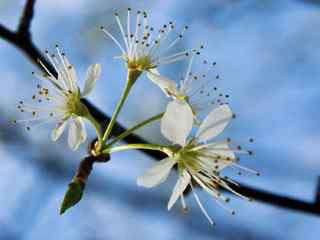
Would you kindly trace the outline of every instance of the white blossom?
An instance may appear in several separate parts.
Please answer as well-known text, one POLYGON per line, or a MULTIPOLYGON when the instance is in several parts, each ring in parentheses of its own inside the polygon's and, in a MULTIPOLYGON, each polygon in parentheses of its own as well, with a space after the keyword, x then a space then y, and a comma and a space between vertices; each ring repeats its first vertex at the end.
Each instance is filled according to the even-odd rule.
POLYGON ((90 94, 101 72, 101 68, 100 64, 94 64, 89 67, 87 71, 85 86, 81 93, 78 86, 78 81, 75 69, 69 62, 65 54, 61 52, 56 45, 57 54, 50 54, 46 49, 45 53, 58 75, 56 78, 41 61, 40 63, 45 70, 45 74, 32 73, 43 83, 37 85, 36 91, 32 98, 32 103, 25 103, 24 101, 20 101, 17 107, 20 112, 30 115, 30 118, 20 120, 16 120, 13 122, 24 122, 29 124, 25 128, 30 131, 31 127, 39 126, 45 123, 53 122, 57 122, 57 126, 53 130, 51 136, 52 140, 54 141, 58 140, 63 133, 68 123, 69 123, 68 144, 72 150, 76 150, 86 139, 87 135, 85 126, 83 120, 88 114, 88 110, 80 99, 90 94))
POLYGON ((144 11, 138 11, 135 13, 128 7, 126 24, 123 25, 121 21, 118 13, 115 13, 115 18, 121 34, 122 39, 118 40, 116 36, 108 31, 105 27, 101 26, 101 30, 118 46, 121 52, 121 58, 126 62, 129 69, 135 69, 141 72, 146 71, 155 70, 158 66, 175 62, 188 58, 191 52, 197 50, 185 50, 172 53, 172 51, 179 43, 188 28, 186 25, 181 32, 174 37, 173 38, 175 26, 171 21, 167 24, 165 24, 157 31, 149 24, 148 14, 144 11))
POLYGON ((210 223, 215 224, 203 206, 197 194, 194 190, 193 184, 196 183, 212 196, 216 201, 220 205, 234 214, 233 211, 223 205, 230 200, 219 192, 219 187, 224 188, 246 199, 249 199, 234 191, 228 184, 232 180, 220 177, 220 172, 227 167, 234 167, 247 170, 251 172, 258 173, 254 171, 238 165, 235 153, 252 153, 249 151, 245 151, 238 148, 230 148, 231 140, 227 139, 215 142, 211 140, 221 133, 232 119, 233 115, 228 105, 224 104, 212 110, 202 122, 194 136, 189 137, 192 126, 192 120, 184 117, 190 114, 190 109, 185 107, 187 103, 174 101, 168 104, 169 110, 165 113, 164 118, 168 123, 169 128, 163 131, 165 137, 175 144, 172 148, 173 154, 167 158, 162 160, 149 170, 142 176, 137 179, 137 184, 146 187, 153 187, 165 181, 174 165, 177 164, 179 176, 178 180, 173 190, 167 207, 169 211, 180 197, 183 209, 187 209, 183 194, 187 187, 190 186, 194 197, 200 208, 210 223), (171 119, 173 115, 174 110, 176 113, 176 117, 171 119), (177 106, 182 103, 184 107, 177 106))
MULTIPOLYGON (((158 71, 154 70, 147 73, 149 77, 154 83, 160 87, 167 97, 171 98, 171 102, 168 103, 167 111, 170 110, 169 105, 175 102, 180 102, 175 104, 178 107, 185 108, 189 108, 188 112, 192 111, 192 115, 189 114, 188 117, 193 119, 197 123, 201 122, 199 118, 200 113, 205 113, 210 108, 228 103, 229 94, 223 94, 217 86, 217 80, 221 77, 217 74, 213 77, 211 77, 211 72, 216 64, 215 62, 210 63, 206 60, 203 61, 204 71, 194 72, 191 71, 194 58, 197 53, 192 53, 185 75, 181 79, 180 83, 178 84, 173 80, 169 79, 162 75, 158 71)), ((168 128, 168 126, 164 126, 165 120, 160 123, 162 128, 168 128)), ((176 115, 175 113, 171 111, 172 115, 176 115)), ((191 119, 188 120, 190 123, 191 119)))

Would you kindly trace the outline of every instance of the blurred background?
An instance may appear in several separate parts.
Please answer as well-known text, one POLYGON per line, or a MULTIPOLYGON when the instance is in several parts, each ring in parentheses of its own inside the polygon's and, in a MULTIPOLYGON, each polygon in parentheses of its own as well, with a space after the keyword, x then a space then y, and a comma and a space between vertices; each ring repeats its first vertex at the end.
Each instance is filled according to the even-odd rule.
MULTIPOLYGON (((148 11, 151 23, 155 28, 174 20, 178 29, 188 24, 189 31, 180 47, 190 48, 201 42, 206 46, 204 56, 208 59, 217 62, 217 71, 221 77, 218 84, 231 96, 230 104, 238 117, 228 128, 225 134, 255 152, 253 157, 243 159, 242 164, 260 171, 262 175, 258 177, 249 174, 233 175, 235 179, 255 187, 311 202, 314 198, 317 178, 320 174, 320 114, 318 109, 320 69, 320 1, 272 0, 267 1, 251 0, 151 1, 48 0, 37 1, 32 26, 33 41, 42 49, 52 48, 58 41, 76 68, 82 85, 86 69, 91 63, 100 62, 103 66, 102 77, 90 99, 108 114, 112 113, 124 83, 126 73, 122 62, 112 58, 119 53, 111 41, 104 36, 96 27, 103 25, 112 31, 119 33, 112 14, 117 11, 125 17, 127 6, 148 11), (252 145, 248 141, 250 136, 256 140, 252 145)), ((0 65, 1 77, 0 112, 0 240, 24 239, 28 240, 47 239, 89 240, 116 239, 252 239, 319 239, 320 217, 275 207, 257 202, 247 202, 236 197, 231 198, 230 206, 237 210, 233 217, 206 194, 199 191, 200 197, 217 226, 211 229, 191 195, 187 199, 190 210, 187 215, 182 215, 178 205, 171 211, 167 213, 166 204, 177 176, 173 173, 167 182, 154 189, 144 189, 136 185, 136 178, 153 164, 153 160, 137 151, 116 153, 108 164, 96 164, 80 204, 60 217, 58 210, 64 193, 78 163, 85 153, 85 145, 79 152, 73 152, 67 147, 65 135, 58 143, 52 143, 49 138, 52 125, 47 125, 27 133, 22 126, 9 124, 12 119, 25 117, 16 112, 16 102, 31 97, 37 83, 30 73, 37 68, 22 53, 6 42, 0 39, 0 65)), ((118 120, 127 127, 164 110, 167 100, 160 90, 143 76, 136 84, 118 120)), ((0 22, 13 29, 18 23, 25 1, 11 0, 0 0, 0 22)), ((158 124, 153 124, 138 133, 149 140, 165 142, 159 133, 158 124)), ((175 78, 185 70, 186 62, 160 68, 169 76, 175 78)), ((90 138, 94 138, 94 132, 90 129, 90 138)))

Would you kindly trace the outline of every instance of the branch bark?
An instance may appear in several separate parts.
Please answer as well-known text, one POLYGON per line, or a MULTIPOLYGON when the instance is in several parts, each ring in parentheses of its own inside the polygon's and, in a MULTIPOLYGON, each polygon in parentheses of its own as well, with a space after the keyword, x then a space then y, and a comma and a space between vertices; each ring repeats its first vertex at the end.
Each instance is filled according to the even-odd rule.
MULTIPOLYGON (((36 0, 27 0, 18 27, 16 31, 12 31, 0 24, 0 37, 16 47, 20 50, 38 67, 44 72, 44 70, 37 60, 40 60, 53 75, 57 77, 57 73, 54 68, 32 41, 32 37, 30 31, 32 20, 34 13, 34 7, 36 0)), ((319 179, 316 194, 315 202, 311 203, 287 197, 261 190, 242 184, 239 186, 233 185, 232 187, 237 191, 244 195, 268 204, 302 212, 311 214, 320 215, 320 181, 319 179)), ((109 117, 87 100, 83 100, 94 117, 105 125, 110 119, 109 117)), ((148 143, 143 138, 134 134, 132 134, 124 139, 128 143, 148 143)), ((150 157, 156 160, 159 160, 165 157, 163 154, 155 151, 141 150, 150 157)), ((111 135, 117 135, 126 130, 121 124, 116 123, 111 135)))
POLYGON ((22 16, 20 18, 20 22, 16 31, 13 31, 0 24, 0 37, 7 41, 9 43, 13 45, 23 52, 31 61, 43 71, 44 71, 38 61, 40 60, 48 69, 52 73, 57 77, 57 73, 54 68, 51 64, 44 56, 41 52, 34 44, 32 41, 32 38, 30 30, 34 10, 35 0, 27 0, 24 8, 22 16))
POLYGON ((20 35, 24 35, 29 38, 30 38, 30 31, 32 19, 34 14, 34 10, 35 0, 28 0, 25 5, 20 21, 17 31, 20 35))

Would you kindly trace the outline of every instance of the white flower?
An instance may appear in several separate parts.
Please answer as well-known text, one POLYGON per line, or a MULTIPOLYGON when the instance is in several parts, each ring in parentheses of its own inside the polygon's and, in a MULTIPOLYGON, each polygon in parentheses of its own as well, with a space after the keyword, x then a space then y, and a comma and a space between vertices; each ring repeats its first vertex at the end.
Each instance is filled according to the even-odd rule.
MULTIPOLYGON (((195 73, 191 72, 192 63, 196 53, 193 53, 191 56, 186 73, 180 82, 178 86, 176 81, 174 81, 163 76, 155 70, 151 71, 147 73, 150 79, 157 85, 158 85, 165 94, 172 99, 172 103, 173 101, 186 103, 177 105, 183 108, 189 108, 192 113, 192 115, 187 116, 194 119, 197 124, 199 121, 199 114, 204 112, 213 106, 217 106, 229 103, 228 102, 229 95, 221 93, 218 89, 215 80, 219 79, 219 75, 215 75, 214 79, 207 79, 208 72, 217 64, 214 62, 210 63, 206 60, 203 61, 204 66, 208 69, 204 72, 195 73)), ((164 126, 164 121, 161 122, 162 128, 168 128, 168 126, 164 126)), ((168 111, 171 108, 167 108, 168 111)))
POLYGON ((231 141, 230 139, 214 142, 207 142, 220 134, 228 124, 233 115, 228 105, 222 105, 211 111, 201 124, 196 133, 192 138, 187 138, 192 128, 193 121, 188 116, 192 113, 185 102, 181 101, 174 101, 169 103, 167 111, 164 116, 165 121, 169 123, 165 126, 171 126, 167 129, 163 129, 164 136, 175 144, 172 148, 174 153, 171 156, 162 160, 149 170, 142 176, 137 179, 137 184, 146 187, 154 187, 166 180, 173 166, 177 164, 178 167, 179 177, 168 203, 168 211, 180 197, 183 209, 187 209, 183 194, 187 187, 190 186, 197 203, 208 220, 212 225, 213 222, 201 203, 198 196, 194 190, 193 181, 200 186, 214 198, 219 204, 233 213, 235 212, 222 205, 230 200, 223 196, 218 189, 219 186, 224 188, 240 196, 242 196, 233 190, 228 184, 230 180, 220 177, 220 171, 227 167, 236 167, 250 171, 253 171, 238 165, 235 152, 242 153, 251 153, 240 149, 231 149, 229 145, 231 141), (172 112, 176 114, 174 119, 172 112))
MULTIPOLYGON (((82 92, 79 90, 77 77, 75 69, 69 62, 64 53, 61 53, 57 45, 56 47, 57 55, 52 54, 51 56, 46 49, 45 53, 58 74, 57 78, 46 68, 44 64, 40 62, 41 66, 46 70, 46 74, 40 75, 33 73, 36 76, 43 81, 43 84, 38 84, 37 87, 36 92, 32 97, 32 103, 28 104, 23 101, 19 101, 18 110, 23 113, 30 114, 31 118, 14 121, 17 122, 34 122, 33 126, 38 126, 51 121, 57 121, 57 127, 53 129, 51 136, 52 140, 55 141, 62 135, 68 122, 70 123, 68 141, 69 145, 72 150, 76 150, 86 139, 87 135, 84 123, 83 118, 88 116, 88 110, 85 105, 81 102, 81 98, 89 95, 101 73, 101 68, 100 64, 94 64, 88 67, 85 85, 82 92)), ((28 130, 32 129, 28 124, 27 129, 28 130)))
POLYGON ((170 52, 179 42, 182 39, 185 32, 188 28, 187 26, 182 30, 183 31, 170 41, 170 37, 173 35, 174 23, 170 22, 157 31, 149 24, 147 12, 137 11, 135 19, 135 25, 131 18, 132 10, 128 7, 126 27, 122 24, 118 14, 115 14, 116 21, 119 27, 123 39, 119 41, 116 37, 103 27, 100 28, 106 35, 114 41, 121 51, 121 58, 126 62, 129 69, 134 69, 141 72, 157 68, 160 65, 167 64, 182 60, 189 56, 190 50, 186 50, 170 54, 170 52))

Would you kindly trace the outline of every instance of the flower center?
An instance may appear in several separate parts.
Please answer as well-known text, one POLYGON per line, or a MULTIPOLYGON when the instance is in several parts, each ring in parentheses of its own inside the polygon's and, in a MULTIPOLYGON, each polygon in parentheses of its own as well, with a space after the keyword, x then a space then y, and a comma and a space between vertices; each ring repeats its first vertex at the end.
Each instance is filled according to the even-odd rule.
POLYGON ((174 154, 174 158, 177 162, 179 171, 182 173, 182 170, 187 169, 198 172, 197 171, 201 170, 201 165, 200 167, 198 160, 197 162, 198 156, 198 155, 197 151, 190 151, 195 145, 191 142, 187 144, 187 145, 176 150, 174 154))
POLYGON ((136 69, 140 71, 142 71, 150 69, 155 67, 152 63, 151 58, 147 55, 145 56, 144 56, 136 58, 128 58, 127 60, 127 64, 129 69, 136 69))
POLYGON ((67 96, 66 111, 68 114, 73 115, 73 114, 79 116, 85 116, 88 114, 88 110, 86 106, 82 103, 78 93, 74 93, 70 91, 69 91, 67 96))

